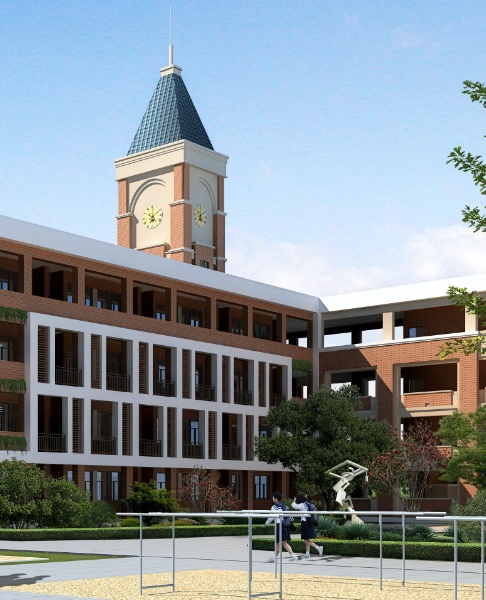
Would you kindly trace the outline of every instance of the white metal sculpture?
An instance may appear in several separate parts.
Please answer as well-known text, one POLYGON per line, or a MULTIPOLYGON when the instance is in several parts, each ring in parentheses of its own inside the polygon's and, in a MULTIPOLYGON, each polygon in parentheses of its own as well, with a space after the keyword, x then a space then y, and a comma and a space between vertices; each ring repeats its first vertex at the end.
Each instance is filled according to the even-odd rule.
POLYGON ((333 487, 336 493, 336 503, 343 512, 351 512, 351 521, 362 522, 354 513, 354 509, 351 497, 347 494, 346 490, 352 480, 358 476, 364 474, 366 483, 368 480, 368 468, 348 460, 347 460, 330 469, 327 474, 337 478, 339 480, 333 487), (343 472, 336 473, 338 470, 343 472))

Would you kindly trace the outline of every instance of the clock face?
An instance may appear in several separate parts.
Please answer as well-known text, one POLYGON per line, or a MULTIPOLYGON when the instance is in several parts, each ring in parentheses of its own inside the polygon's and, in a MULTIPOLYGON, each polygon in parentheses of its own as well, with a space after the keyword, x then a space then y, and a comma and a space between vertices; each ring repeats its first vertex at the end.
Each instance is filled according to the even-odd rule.
POLYGON ((194 211, 194 220, 196 224, 198 227, 202 227, 205 225, 206 221, 206 212, 202 205, 199 204, 195 206, 194 211))
POLYGON ((157 227, 160 223, 163 216, 162 209, 156 205, 153 205, 146 209, 143 215, 143 224, 149 229, 157 227))

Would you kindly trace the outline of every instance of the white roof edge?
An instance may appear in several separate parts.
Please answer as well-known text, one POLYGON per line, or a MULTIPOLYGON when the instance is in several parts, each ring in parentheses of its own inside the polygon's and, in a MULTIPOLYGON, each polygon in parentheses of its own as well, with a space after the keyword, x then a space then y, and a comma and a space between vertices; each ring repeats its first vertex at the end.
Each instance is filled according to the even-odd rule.
POLYGON ((91 260, 177 280, 299 309, 314 312, 322 311, 323 307, 318 297, 215 271, 201 268, 83 236, 0 215, 0 238, 32 246, 55 251, 69 255, 82 257, 91 260))
POLYGON ((486 273, 472 275, 443 279, 369 290, 332 296, 321 297, 325 312, 330 312, 377 307, 386 307, 411 302, 418 302, 435 299, 447 299, 447 290, 449 286, 464 287, 476 291, 482 292, 486 291, 486 273))

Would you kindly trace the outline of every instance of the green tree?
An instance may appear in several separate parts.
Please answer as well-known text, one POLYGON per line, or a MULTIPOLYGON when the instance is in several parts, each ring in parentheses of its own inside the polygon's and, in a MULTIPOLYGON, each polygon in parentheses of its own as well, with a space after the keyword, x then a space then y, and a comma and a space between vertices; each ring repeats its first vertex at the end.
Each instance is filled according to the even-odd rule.
POLYGON ((5 527, 26 528, 31 526, 48 527, 73 527, 80 526, 85 522, 90 509, 88 496, 80 491, 74 484, 63 479, 55 479, 47 475, 36 465, 13 458, 0 463, 0 526, 5 527))
POLYGON ((132 512, 176 512, 180 511, 180 507, 176 500, 167 489, 157 489, 156 483, 152 480, 146 483, 135 482, 131 487, 130 497, 126 501, 129 507, 132 512))
POLYGON ((335 495, 332 488, 336 481, 325 472, 346 459, 366 466, 370 464, 376 451, 385 451, 390 445, 391 426, 385 421, 377 422, 370 418, 360 418, 355 411, 359 408, 358 389, 352 386, 344 386, 336 391, 323 385, 317 392, 304 401, 292 399, 270 409, 265 421, 268 431, 276 430, 272 436, 264 438, 257 438, 255 442, 256 452, 260 459, 270 464, 281 463, 284 468, 290 469, 297 474, 297 484, 300 491, 314 497, 322 495, 324 506, 330 509, 334 506, 335 495))
MULTIPOLYGON (((475 185, 479 188, 480 194, 486 195, 486 166, 480 155, 474 155, 458 146, 452 150, 448 157, 447 163, 452 163, 458 170, 470 173, 475 185)), ((477 316, 482 328, 486 322, 486 302, 478 292, 456 287, 450 286, 447 292, 448 297, 454 305, 461 307, 468 313, 477 316)), ((442 359, 457 352, 461 352, 466 355, 477 353, 481 355, 486 353, 485 336, 480 335, 469 338, 450 340, 443 344, 438 355, 442 359)), ((474 232, 486 232, 486 215, 482 214, 479 207, 471 207, 467 204, 462 211, 463 221, 473 228, 474 232)), ((472 102, 477 102, 486 108, 486 86, 479 82, 464 81, 463 94, 468 95, 472 102)))
POLYGON ((441 479, 453 483, 460 479, 479 488, 486 488, 486 406, 479 406, 474 413, 466 414, 458 411, 441 419, 438 433, 442 438, 444 444, 452 446, 452 456, 442 472, 441 479))

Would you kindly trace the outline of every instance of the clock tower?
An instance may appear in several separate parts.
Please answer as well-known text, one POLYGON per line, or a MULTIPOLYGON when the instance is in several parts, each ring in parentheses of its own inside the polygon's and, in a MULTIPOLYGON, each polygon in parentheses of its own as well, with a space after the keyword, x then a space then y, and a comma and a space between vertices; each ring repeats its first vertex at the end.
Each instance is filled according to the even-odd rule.
POLYGON ((225 235, 224 182, 228 157, 215 151, 183 81, 180 68, 172 63, 172 46, 169 46, 169 65, 160 70, 160 79, 126 156, 115 160, 118 189, 118 207, 117 224, 119 245, 187 263, 225 272, 225 235))

